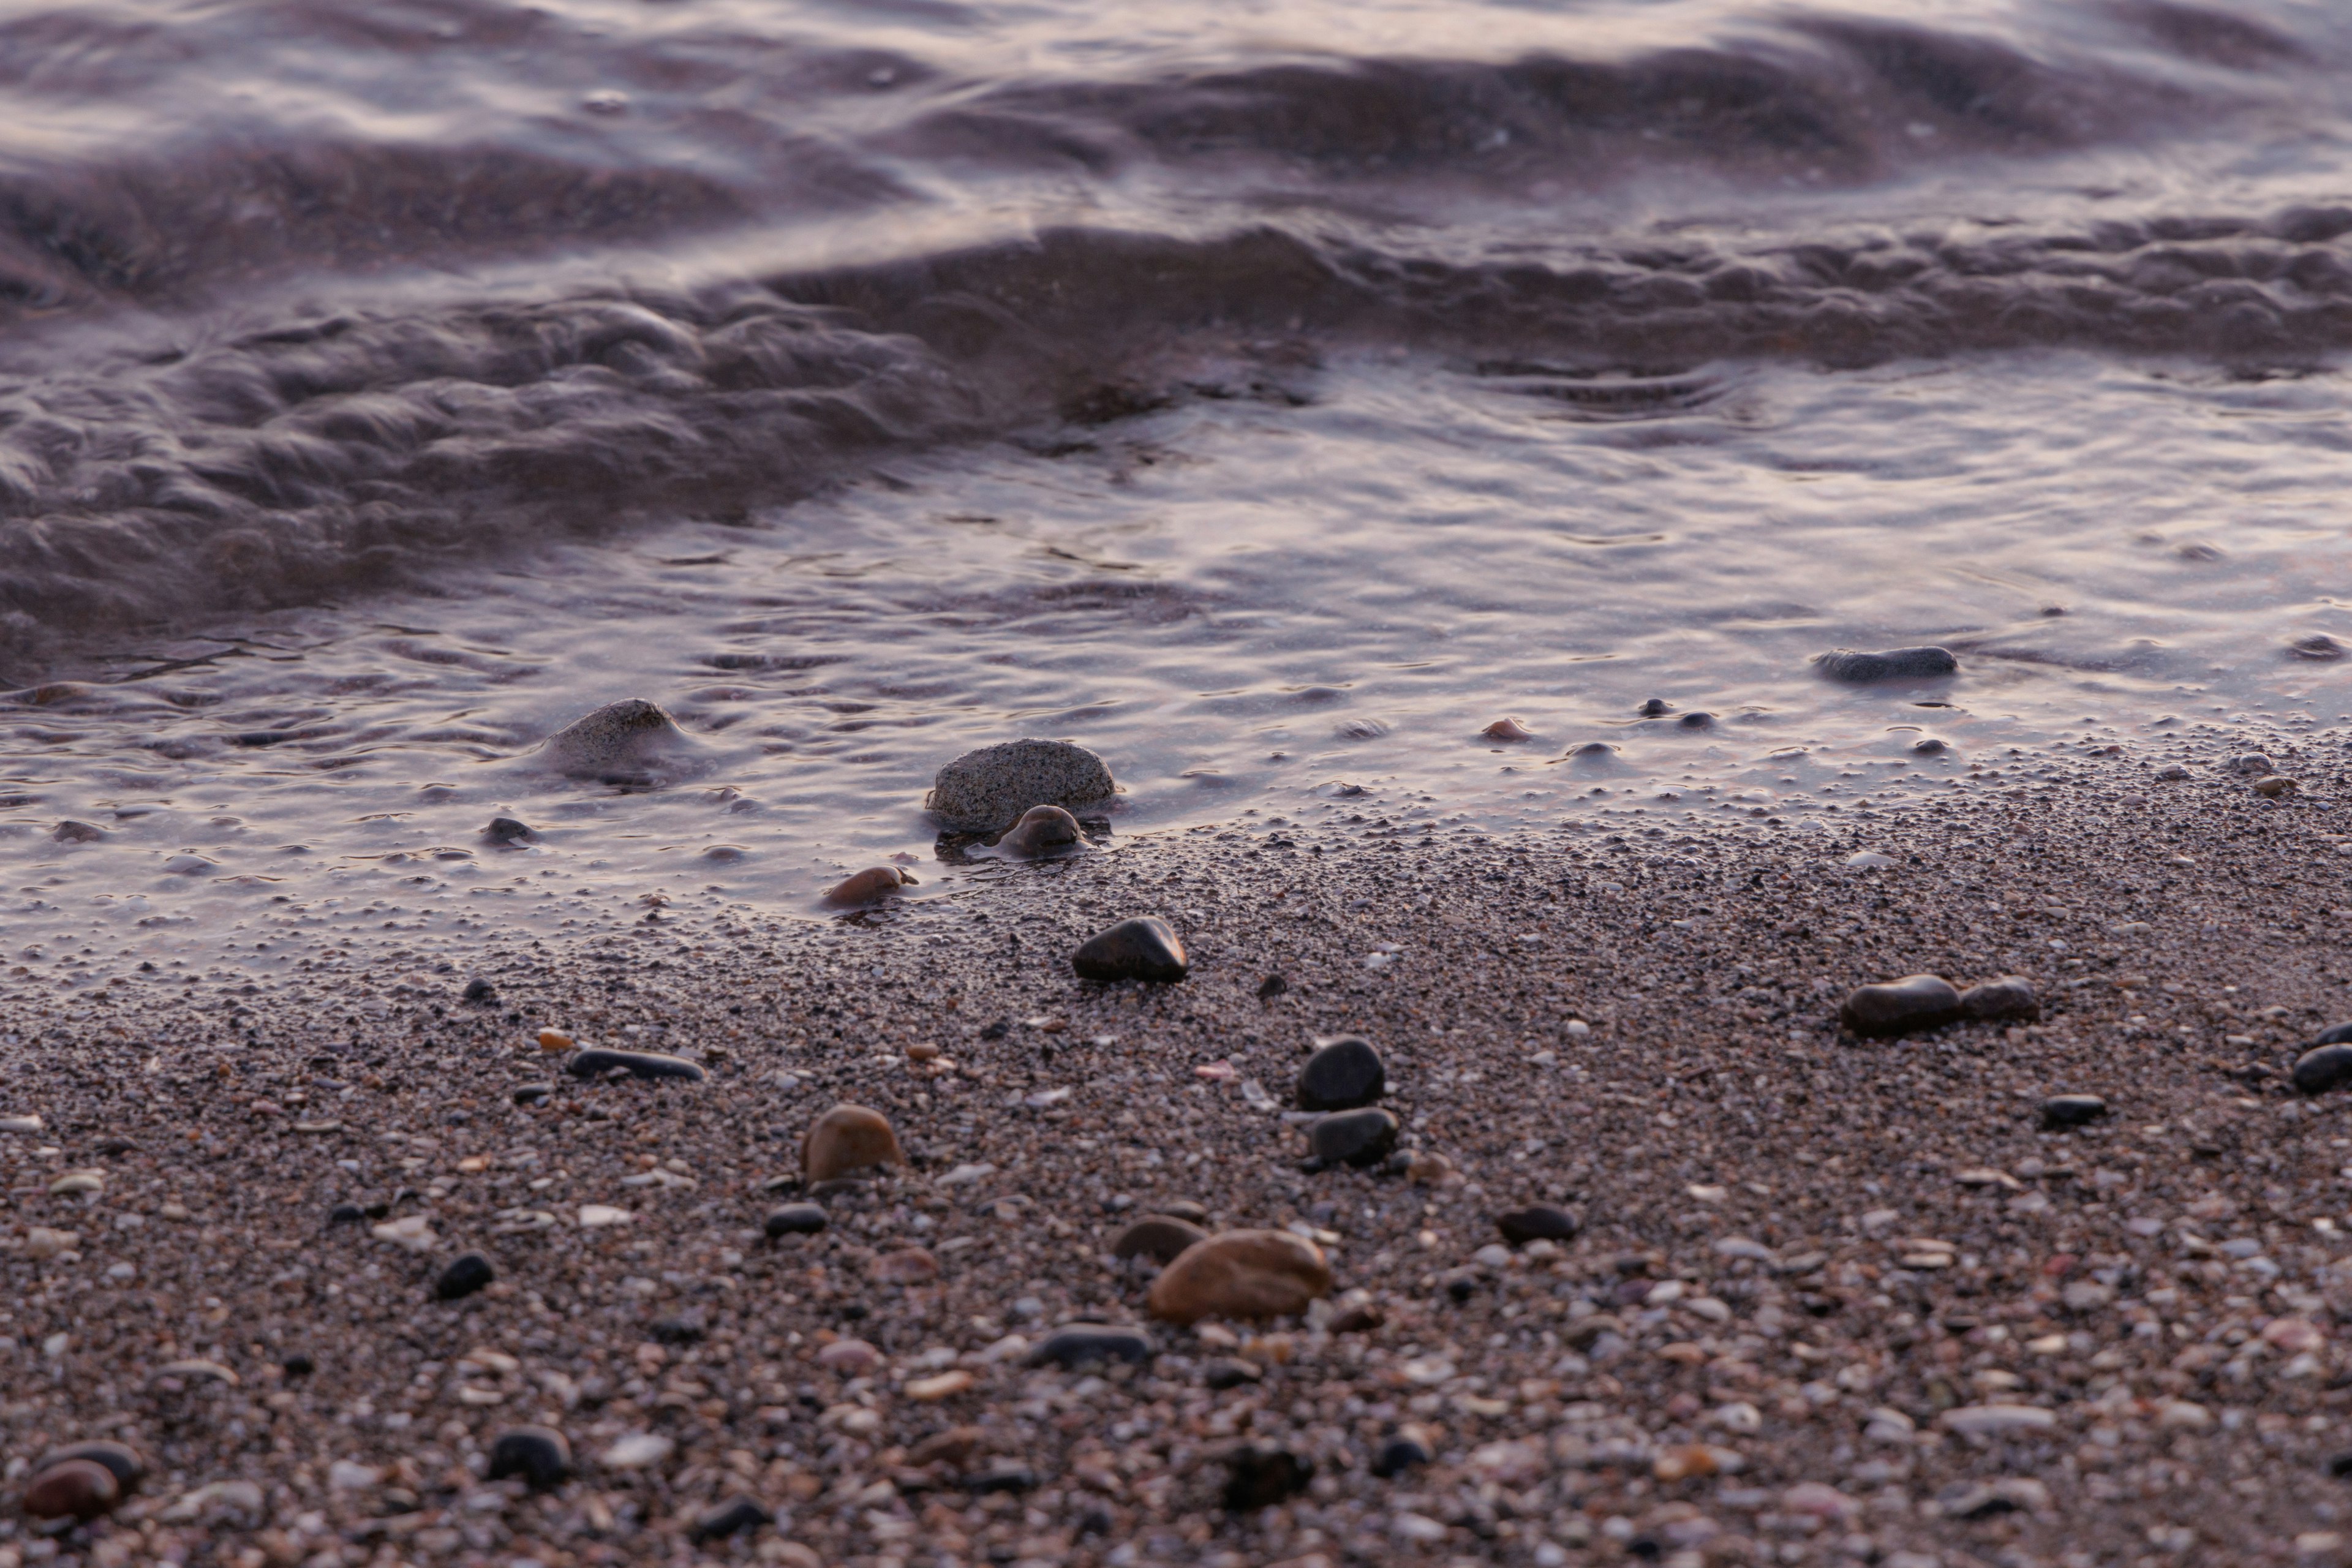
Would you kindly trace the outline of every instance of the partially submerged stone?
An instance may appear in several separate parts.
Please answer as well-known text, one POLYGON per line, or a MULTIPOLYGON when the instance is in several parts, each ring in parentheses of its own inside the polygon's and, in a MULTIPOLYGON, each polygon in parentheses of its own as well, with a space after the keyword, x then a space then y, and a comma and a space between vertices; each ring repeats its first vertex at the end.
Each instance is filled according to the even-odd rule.
POLYGON ((1071 810, 1108 802, 1117 789, 1108 766, 1092 752, 1067 742, 1025 739, 971 751, 940 769, 925 806, 942 826, 953 831, 991 832, 1003 828, 1034 805, 1047 805, 1071 810))
POLYGON ((1120 921, 1082 944, 1072 955, 1072 968, 1080 978, 1104 982, 1131 980, 1168 984, 1183 979, 1190 963, 1181 942, 1166 921, 1156 917, 1141 917, 1120 921))
POLYGON ((627 700, 599 708, 548 739, 536 755, 539 764, 572 778, 617 784, 645 784, 677 776, 689 768, 695 756, 694 744, 658 705, 639 700, 627 700))
POLYGON ((1839 648, 1814 657, 1813 663, 1827 678, 1849 683, 1866 683, 1887 680, 1939 677, 1957 673, 1957 658, 1945 647, 1928 646, 1870 652, 1839 648))
POLYGON ((1024 858, 1037 858, 1075 847, 1083 842, 1079 822, 1067 811, 1056 805, 1035 805, 1023 814, 1016 825, 1000 838, 995 847, 1009 855, 1024 858))
POLYGON ((1918 974, 1890 983, 1860 986, 1851 993, 1841 1009, 1841 1022, 1854 1034, 1870 1037, 1889 1037, 1931 1029, 1958 1020, 1963 1016, 1960 994, 1949 983, 1935 975, 1918 974))
POLYGON ((905 1163, 904 1153, 888 1120, 877 1110, 852 1103, 835 1106, 812 1125, 803 1142, 802 1156, 803 1180, 812 1185, 875 1166, 905 1163))
POLYGON ((896 894, 905 886, 917 884, 917 878, 898 868, 884 866, 866 868, 853 875, 827 890, 824 897, 824 902, 838 907, 850 907, 869 904, 896 894))
POLYGON ((1297 1314, 1330 1290, 1331 1270, 1319 1247, 1301 1237, 1283 1231, 1241 1230, 1216 1235, 1185 1251, 1157 1278, 1146 1300, 1153 1316, 1185 1326, 1208 1318, 1257 1319, 1297 1314))

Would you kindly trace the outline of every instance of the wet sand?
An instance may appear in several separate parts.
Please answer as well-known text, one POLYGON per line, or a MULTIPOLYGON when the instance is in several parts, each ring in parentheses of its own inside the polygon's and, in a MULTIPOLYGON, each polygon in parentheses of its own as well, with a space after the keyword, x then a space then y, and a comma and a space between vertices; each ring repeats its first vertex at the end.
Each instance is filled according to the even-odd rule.
POLYGON ((59 995, 5 973, 5 1115, 41 1117, 41 1131, 0 1132, 6 1199, 0 1562, 1059 1563, 1369 1562, 1998 1564, 2340 1559, 2348 1384, 2336 1312, 2352 1313, 2343 1099, 2299 1100, 2282 1082, 2300 1042, 2347 1016, 2341 784, 2316 757, 2279 757, 2302 791, 2273 801, 2218 771, 2170 784, 2126 753, 2063 783, 1799 832, 1774 823, 1482 835, 1237 819, 1224 828, 1128 839, 906 912, 827 924, 741 924, 663 910, 566 945, 494 942, 439 994, 389 992, 381 954, 311 975, 317 999, 59 995), (1135 1215, 1189 1200, 1218 1227, 1303 1227, 1329 1253, 1333 1296, 1299 1321, 1152 1329, 1150 1365, 1076 1373, 1029 1366, 1025 1351, 1066 1321, 1141 1322, 1149 1270, 1107 1256, 1135 1215), (1410 1149, 1451 1163, 1450 1179, 1302 1171, 1289 1086, 1318 1035, 1375 1041, 1410 1149), (761 1229, 811 1121, 844 1100, 887 1112, 913 1164, 866 1191, 832 1194, 826 1234, 772 1243, 761 1229), (2033 980, 2042 1021, 1863 1044, 1835 1027, 1849 986, 1917 972, 2033 980), (131 1443, 152 1468, 138 1496, 89 1530, 38 1537, 16 1508, 27 1460, 58 1443, 103 1436, 131 1443), (1083 984, 1066 963, 1078 940, 1132 912, 1166 915, 1195 966, 1173 987, 1083 984), (541 1027, 704 1062, 701 1085, 575 1084, 532 1037, 541 1027), (550 1493, 480 1479, 493 1436, 527 1421, 566 1433, 581 1473, 550 1493), (1230 1449, 1283 1445, 1315 1467, 1297 1496, 1244 1514, 1223 1506, 1230 1449), (1570 1243, 1498 1254, 1496 1214, 1534 1201, 1568 1206, 1584 1227, 1570 1243), (2114 1112, 2087 1129, 2044 1131, 2040 1101, 2062 1091, 2104 1095, 2114 1112), (776 1522, 694 1545, 706 1510, 742 1494, 776 1522), (441 1269, 478 1247, 498 1280, 461 1301, 434 1299, 441 1269), (1380 1479, 1369 1460, 1395 1432, 1418 1435, 1435 1462, 1380 1479), (425 1252, 372 1234, 408 1215, 430 1221, 425 1252), (103 1173, 99 1194, 48 1190, 81 1170, 103 1173), (583 1229, 591 1204, 630 1217, 583 1229))

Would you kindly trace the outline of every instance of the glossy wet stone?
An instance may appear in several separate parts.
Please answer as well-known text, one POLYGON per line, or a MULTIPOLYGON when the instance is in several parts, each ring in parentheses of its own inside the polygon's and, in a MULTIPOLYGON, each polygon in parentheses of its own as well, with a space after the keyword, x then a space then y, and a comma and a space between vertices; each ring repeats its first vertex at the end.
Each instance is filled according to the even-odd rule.
POLYGON ((1957 672, 1958 661, 1948 649, 1933 646, 1899 648, 1875 652, 1839 649, 1816 656, 1812 662, 1822 673, 1831 679, 1852 683, 1948 676, 1957 672))
POLYGON ((553 1083, 532 1083, 517 1087, 511 1093, 512 1102, 519 1106, 530 1106, 542 1103, 551 1099, 556 1091, 553 1083))
POLYGON ((1032 1365, 1051 1364, 1066 1370, 1116 1361, 1139 1365, 1149 1363, 1152 1354, 1150 1338, 1139 1329, 1076 1322, 1056 1330, 1030 1352, 1032 1365))
POLYGON ((520 820, 509 817, 495 817, 483 829, 482 837, 486 842, 510 847, 532 844, 540 841, 538 833, 520 820))
POLYGON ((2051 1097, 2042 1102, 2040 1112, 2044 1125, 2054 1129, 2082 1126, 2105 1117, 2108 1112, 2108 1105, 2102 1097, 2082 1094, 2066 1094, 2051 1097))
POLYGON ((802 1145, 803 1179, 813 1185, 879 1165, 903 1165, 906 1158, 889 1120, 877 1110, 854 1104, 842 1104, 830 1109, 812 1125, 802 1145))
POLYGON ((544 1426, 528 1425, 502 1430, 489 1447, 488 1479, 522 1479, 533 1490, 546 1490, 559 1486, 572 1471, 572 1458, 568 1441, 562 1433, 544 1426))
POLYGON ((460 1256, 445 1268, 436 1279, 435 1289, 436 1299, 446 1301, 462 1300, 488 1287, 496 1279, 496 1271, 489 1259, 481 1252, 468 1252, 460 1256))
POLYGON ((1247 1444, 1231 1452, 1226 1458, 1227 1479, 1222 1498, 1227 1510, 1237 1512, 1252 1511, 1277 1505, 1306 1489, 1314 1477, 1313 1461, 1286 1448, 1261 1444, 1247 1444))
POLYGON ((1841 1021, 1852 1033, 1867 1037, 1892 1037, 1942 1026, 1962 1017, 1959 992, 1948 982, 1935 975, 1918 974, 1888 983, 1860 986, 1850 994, 1841 1010, 1841 1021))
POLYGON ((916 884, 917 879, 898 867, 872 867, 854 874, 827 890, 824 896, 824 902, 837 907, 853 907, 871 904, 897 894, 904 887, 916 884))
POLYGON ((1066 742, 1024 739, 971 751, 940 768, 924 805, 943 827, 963 832, 993 832, 1005 826, 1033 806, 1049 805, 1070 810, 1108 802, 1116 791, 1111 773, 1100 757, 1085 748, 1066 742))
POLYGON ((1156 917, 1139 917, 1120 921, 1081 945, 1072 955, 1072 968, 1080 978, 1100 982, 1136 981, 1168 983, 1182 980, 1190 966, 1182 943, 1165 921, 1156 917))
POLYGON ((1017 823, 1000 838, 995 847, 1007 854, 1025 858, 1036 858, 1072 848, 1084 842, 1079 823, 1069 812, 1055 805, 1037 805, 1024 812, 1017 823))
POLYGON ((1547 1205, 1534 1205, 1506 1211, 1497 1215, 1496 1223, 1506 1242, 1515 1247, 1538 1240, 1564 1241, 1573 1239, 1580 1228, 1577 1219, 1565 1209, 1547 1205))
POLYGON ((2307 1095, 2316 1095, 2352 1083, 2352 1044, 2333 1043, 2307 1051, 2298 1058, 2293 1069, 2292 1081, 2295 1090, 2307 1095))
POLYGON ((538 754, 537 763, 571 777, 625 786, 638 785, 677 774, 692 752, 693 744, 661 708, 643 700, 626 700, 600 707, 547 740, 538 754))
POLYGON ((778 1239, 791 1236, 809 1236, 822 1233, 829 1226, 829 1216, 824 1207, 814 1203, 799 1203, 779 1206, 769 1213, 764 1220, 764 1233, 770 1239, 778 1239))
POLYGON ((66 1445, 46 1453, 33 1469, 36 1475, 58 1464, 81 1459, 100 1464, 113 1475, 123 1497, 136 1490, 146 1474, 144 1460, 135 1449, 118 1441, 97 1439, 66 1445))
POLYGON ((597 1079, 618 1070, 640 1080, 702 1081, 706 1077, 705 1069, 694 1063, 671 1055, 597 1047, 579 1052, 567 1065, 567 1069, 574 1078, 597 1079))
POLYGON ((1323 1044, 1308 1058, 1297 1079, 1296 1099, 1299 1109, 1313 1111, 1339 1111, 1374 1105, 1383 1095, 1386 1088, 1385 1064, 1377 1049, 1360 1037, 1346 1036, 1323 1044))
POLYGON ((1167 1215, 1150 1215, 1137 1220, 1122 1232, 1112 1246, 1113 1256, 1122 1259, 1142 1257, 1164 1267, 1194 1243, 1205 1239, 1208 1233, 1197 1226, 1167 1215))
POLYGON ((66 1459, 45 1467, 26 1482, 20 1502, 26 1513, 37 1519, 93 1519, 114 1509, 121 1495, 121 1486, 110 1469, 90 1458, 66 1459))
POLYGON ((1969 1020, 2030 1022, 2040 1018, 2041 1007, 2036 991, 2031 981, 2020 976, 2005 976, 1969 987, 1959 994, 1958 1002, 1962 1015, 1969 1020))
POLYGON ((1331 1270, 1320 1249, 1303 1238, 1283 1231, 1244 1230, 1221 1233, 1190 1248, 1159 1274, 1146 1300, 1153 1316, 1185 1326, 1207 1318, 1258 1319, 1299 1313, 1331 1289, 1331 1270))
POLYGON ((1384 1110, 1367 1109, 1328 1115, 1316 1122, 1309 1130, 1310 1153, 1326 1164, 1345 1164, 1360 1167, 1377 1164, 1395 1148, 1402 1128, 1395 1115, 1384 1110))

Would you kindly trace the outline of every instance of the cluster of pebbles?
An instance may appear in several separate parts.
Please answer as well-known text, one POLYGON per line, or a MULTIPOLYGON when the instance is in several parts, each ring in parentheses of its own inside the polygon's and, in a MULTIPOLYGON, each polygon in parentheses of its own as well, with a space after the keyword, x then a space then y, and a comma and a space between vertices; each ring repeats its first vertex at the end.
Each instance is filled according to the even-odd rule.
POLYGON ((1869 842, 1767 831, 1360 835, 1244 820, 1237 840, 1175 834, 1046 858, 970 902, 964 937, 871 913, 822 926, 659 930, 665 966, 619 992, 549 954, 544 973, 351 1027, 266 1012, 233 1032, 21 1008, 8 1020, 0 1310, 0 1565, 764 1563, 870 1568, 1404 1563, 1973 1565, 2336 1562, 2351 1555, 2352 1131, 2340 1062, 2346 847, 2321 767, 2291 796, 2189 791, 2120 811, 2137 777, 2117 758, 2112 789, 1853 824, 1869 842))

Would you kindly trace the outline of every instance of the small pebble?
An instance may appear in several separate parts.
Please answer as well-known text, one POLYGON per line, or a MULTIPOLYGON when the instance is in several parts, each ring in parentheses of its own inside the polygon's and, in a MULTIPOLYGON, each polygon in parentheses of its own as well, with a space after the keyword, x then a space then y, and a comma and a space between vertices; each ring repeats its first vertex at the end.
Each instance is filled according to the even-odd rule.
POLYGON ((1939 647, 1917 647, 1874 652, 1839 649, 1816 656, 1811 662, 1829 679, 1853 683, 1949 676, 1958 670, 1957 659, 1948 650, 1939 647))
POLYGON ((551 1099, 555 1091, 555 1086, 551 1083, 540 1082, 520 1086, 512 1091, 511 1098, 513 1103, 520 1106, 528 1106, 539 1104, 551 1099))
POLYGON ((1399 1435, 1385 1439, 1375 1453, 1370 1465, 1371 1473, 1377 1478, 1384 1479, 1393 1479, 1413 1468, 1433 1463, 1433 1455, 1425 1444, 1414 1436, 1399 1435))
POLYGON ((1309 1057, 1297 1080, 1296 1100, 1300 1109, 1311 1111, 1338 1111, 1375 1105, 1383 1096, 1386 1087, 1385 1066, 1378 1050, 1359 1036, 1344 1036, 1325 1043, 1309 1057))
POLYGON ((1709 712, 1696 710, 1682 716, 1677 721, 1677 727, 1688 730, 1702 730, 1711 728, 1715 722, 1714 716, 1709 712))
POLYGON ((329 1225, 359 1224, 367 1217, 364 1210, 358 1205, 346 1203, 335 1206, 330 1213, 329 1225))
POLYGON ((145 1463, 137 1451, 119 1441, 98 1439, 74 1443, 46 1453, 32 1470, 36 1476, 56 1465, 76 1460, 94 1462, 105 1467, 114 1478, 122 1496, 127 1497, 138 1489, 146 1474, 145 1463))
POLYGON ((2347 651, 2345 644, 2325 633, 2315 633, 2290 642, 2287 647, 2292 656, 2312 660, 2331 661, 2343 658, 2347 651))
POLYGON ((1644 701, 1637 710, 1641 717, 1660 717, 1675 711, 1674 705, 1664 700, 1654 697, 1644 701))
POLYGON ((889 1121, 877 1110, 854 1104, 840 1104, 828 1110, 810 1128, 801 1146, 803 1179, 812 1184, 884 1164, 904 1165, 906 1158, 889 1121))
POLYGON ((1959 994, 1958 1004, 1963 1016, 1976 1021, 2009 1020, 2030 1022, 2041 1017, 2041 1005, 2032 982, 2019 976, 2006 976, 1975 985, 1959 994))
POLYGON ((1494 721, 1485 728, 1481 734, 1491 740, 1510 742, 1521 742, 1533 738, 1533 733, 1515 719, 1507 717, 1494 721))
POLYGON ((1234 1512, 1247 1512, 1275 1506, 1306 1489, 1315 1474, 1312 1461, 1286 1448, 1255 1443, 1244 1445, 1226 1455, 1228 1479, 1223 1494, 1225 1508, 1234 1512))
POLYGON ((1028 1466, 1011 1460, 999 1460, 967 1477, 964 1485, 973 1493, 982 1495, 997 1493, 1018 1494, 1034 1490, 1038 1483, 1035 1472, 1028 1466))
POLYGON ((878 1350, 869 1342, 856 1339, 841 1339, 824 1346, 816 1355, 816 1363, 821 1367, 854 1377, 865 1375, 880 1365, 882 1358, 878 1350))
POLYGON ((58 822, 49 836, 53 842, 63 844, 100 843, 110 836, 104 830, 88 823, 69 819, 58 822))
POLYGON ((1934 975, 1920 974, 1885 984, 1864 985, 1851 993, 1841 1009, 1841 1021, 1852 1033, 1869 1037, 1890 1037, 1934 1028, 1954 1022, 1962 1016, 1959 993, 1948 982, 1934 975))
POLYGON ((43 1467, 26 1484, 20 1501, 25 1512, 36 1518, 91 1520, 112 1510, 121 1497, 121 1486, 110 1469, 91 1458, 64 1459, 43 1467))
POLYGON ((1124 1230, 1113 1244, 1113 1257, 1123 1259, 1143 1257, 1163 1267, 1171 1262, 1187 1248, 1206 1237, 1207 1233, 1198 1226, 1166 1215, 1150 1215, 1139 1219, 1124 1230))
POLYGON ((2046 1127, 2056 1129, 2082 1126, 2107 1116, 2109 1107, 2103 1098, 2092 1095, 2066 1094, 2051 1097, 2043 1101, 2041 1110, 2042 1119, 2046 1127))
POLYGON ((1202 1377, 1202 1384, 1213 1391, 1220 1392, 1259 1383, 1264 1377, 1263 1370, 1252 1363, 1237 1359, 1220 1358, 1203 1363, 1202 1377))
POLYGON ((1244 1230, 1217 1234, 1188 1249, 1157 1277, 1146 1300, 1153 1316, 1185 1326, 1207 1318, 1257 1319, 1301 1313, 1315 1300, 1328 1294, 1331 1285, 1330 1267, 1319 1248, 1303 1238, 1283 1231, 1244 1230))
POLYGON ((828 889, 824 896, 824 902, 838 908, 869 904, 896 894, 903 886, 915 884, 917 879, 911 875, 896 867, 875 867, 857 872, 828 889))
POLYGON ((1559 1242, 1572 1239, 1580 1230, 1577 1219, 1565 1209, 1547 1205, 1536 1205, 1507 1211, 1496 1216, 1497 1227, 1509 1246, 1518 1247, 1540 1240, 1559 1242))
POLYGON ((2274 764, 2265 753, 2249 752, 2233 757, 2226 765, 2230 771, 2242 776, 2257 777, 2270 775, 2275 772, 2274 764))
POLYGON ((768 1214, 764 1222, 765 1236, 773 1240, 791 1236, 809 1236, 823 1233, 829 1226, 829 1215, 824 1206, 812 1203, 798 1203, 777 1207, 768 1214))
POLYGON ((1153 1353, 1149 1337, 1139 1330, 1090 1323, 1074 1323, 1056 1330, 1029 1353, 1031 1365, 1051 1364, 1066 1370, 1116 1361, 1139 1365, 1148 1364, 1153 1353))
POLYGON ((2330 1043, 2307 1051, 2298 1058, 2293 1069, 2292 1081, 2295 1089, 2306 1095, 2317 1095, 2352 1083, 2352 1044, 2330 1043))
POLYGON ((932 1254, 922 1247, 907 1247, 886 1253, 877 1258, 869 1267, 868 1275, 878 1283, 902 1286, 926 1283, 937 1278, 940 1272, 940 1265, 932 1254))
POLYGON ((621 1050, 599 1047, 582 1051, 567 1063, 567 1071, 580 1079, 596 1079, 619 1069, 635 1079, 647 1081, 665 1079, 702 1082, 707 1076, 702 1067, 680 1058, 663 1054, 621 1050))
POLYGON ((1948 743, 1940 738, 1927 737, 1916 742, 1909 749, 1914 754, 1926 755, 1942 754, 1949 750, 1948 743))
POLYGON ((773 1522, 773 1513, 752 1499, 739 1496, 706 1509, 697 1518, 691 1531, 692 1539, 699 1543, 757 1531, 773 1522))
POLYGON ((1189 1200, 1172 1200, 1151 1205, 1150 1212, 1204 1226, 1208 1225, 1210 1216, 1204 1205, 1197 1202, 1189 1200))
POLYGON ((505 846, 531 845, 539 841, 539 834, 524 823, 512 817, 497 817, 488 822, 481 836, 487 842, 505 846))
POLYGON ((487 1477, 490 1481, 520 1477, 534 1490, 549 1490, 560 1485, 572 1471, 572 1453, 567 1440, 561 1432, 543 1426, 530 1425, 506 1429, 496 1437, 489 1450, 487 1477))
POLYGON ((2292 778, 2274 774, 2257 779, 2252 785, 2252 790, 2259 795, 2268 798, 2274 798, 2282 796, 2299 788, 2298 782, 2292 778))
POLYGON ((478 1251, 464 1253, 446 1266, 436 1280, 435 1292, 436 1299, 446 1301, 458 1300, 472 1295, 492 1283, 497 1276, 489 1258, 478 1251))
POLYGON ((464 991, 462 998, 466 1003, 478 1005, 495 1002, 499 996, 495 984, 486 979, 477 978, 468 983, 464 991))
POLYGON ((1018 822, 999 839, 996 847, 1008 854, 1026 858, 1041 857, 1082 844, 1080 824, 1068 811, 1055 805, 1037 805, 1024 813, 1018 822))
POLYGON ((1080 978, 1102 982, 1134 980, 1160 983, 1181 981, 1190 966, 1182 943, 1165 921, 1156 917, 1140 917, 1121 921, 1085 942, 1072 954, 1071 966, 1080 978))
POLYGON ((1378 1163, 1394 1149, 1402 1129, 1397 1118, 1386 1110, 1366 1109, 1324 1116, 1308 1130, 1311 1155, 1328 1164, 1346 1164, 1361 1168, 1378 1163))

